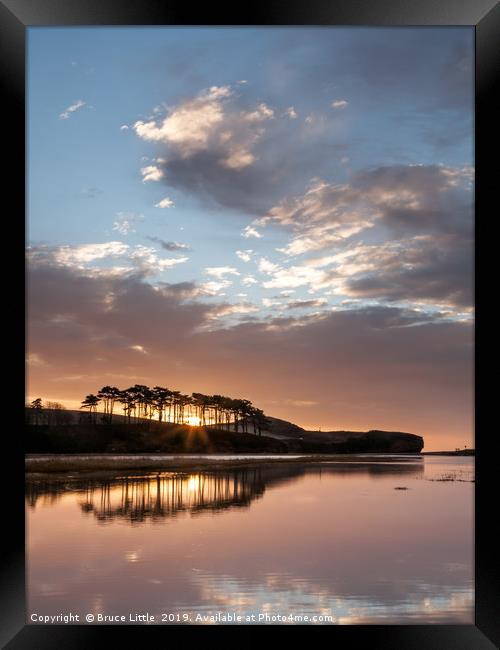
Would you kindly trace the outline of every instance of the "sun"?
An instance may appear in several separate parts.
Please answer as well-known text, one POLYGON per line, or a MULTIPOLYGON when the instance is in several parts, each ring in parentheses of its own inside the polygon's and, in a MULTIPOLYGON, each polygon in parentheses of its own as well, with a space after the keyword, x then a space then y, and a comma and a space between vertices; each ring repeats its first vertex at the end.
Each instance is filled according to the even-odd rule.
POLYGON ((201 422, 201 420, 199 417, 195 416, 191 416, 187 418, 187 424, 191 426, 200 426, 201 422))

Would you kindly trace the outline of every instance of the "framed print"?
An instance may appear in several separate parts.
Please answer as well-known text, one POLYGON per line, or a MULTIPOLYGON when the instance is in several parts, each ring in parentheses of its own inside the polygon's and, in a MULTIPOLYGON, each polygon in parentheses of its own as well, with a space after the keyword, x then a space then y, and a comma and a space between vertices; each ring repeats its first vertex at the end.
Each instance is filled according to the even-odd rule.
POLYGON ((494 461, 491 434, 478 399, 492 389, 475 378, 483 353, 481 292, 489 279, 478 264, 495 171, 484 162, 483 150, 492 140, 492 99, 498 68, 498 3, 323 2, 257 5, 239 14, 211 9, 195 14, 177 3, 1 2, 2 74, 9 104, 6 123, 15 138, 7 186, 24 207, 25 305, 24 373, 21 436, 5 436, 13 449, 8 453, 10 526, 4 576, 3 646, 10 648, 94 647, 124 633, 139 643, 149 634, 207 634, 305 627, 309 635, 324 627, 334 643, 366 642, 382 648, 494 648, 500 638, 491 526, 494 461))

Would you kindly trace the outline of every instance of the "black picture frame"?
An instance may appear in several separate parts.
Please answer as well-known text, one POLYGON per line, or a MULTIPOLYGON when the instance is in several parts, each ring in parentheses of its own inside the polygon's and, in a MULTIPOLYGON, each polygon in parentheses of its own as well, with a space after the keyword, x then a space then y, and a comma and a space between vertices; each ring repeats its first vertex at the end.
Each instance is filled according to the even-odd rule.
MULTIPOLYGON (((374 648, 405 650, 419 649, 487 650, 500 645, 500 595, 494 567, 499 563, 492 527, 497 516, 491 495, 495 495, 495 431, 488 426, 488 404, 494 404, 492 381, 482 380, 482 369, 489 354, 484 335, 487 318, 483 312, 482 292, 489 273, 477 262, 489 256, 486 249, 491 238, 482 235, 495 216, 493 191, 497 183, 496 164, 488 165, 486 153, 498 130, 494 96, 500 61, 500 4, 494 0, 344 0, 333 2, 322 0, 259 0, 248 5, 216 7, 209 3, 196 8, 185 2, 157 0, 126 2, 118 0, 0 0, 0 76, 4 90, 4 123, 13 139, 8 154, 9 162, 4 172, 5 187, 14 199, 15 215, 20 227, 14 237, 19 246, 19 262, 9 267, 8 282, 14 275, 22 282, 24 263, 24 238, 22 213, 25 205, 25 38, 27 26, 136 25, 275 25, 424 26, 469 25, 475 27, 476 41, 476 298, 477 315, 476 328, 476 600, 475 625, 365 626, 330 626, 326 629, 332 644, 364 643, 374 648)), ((53 626, 25 625, 24 488, 24 453, 21 435, 16 436, 4 427, 4 438, 9 434, 10 449, 4 459, 4 471, 8 476, 8 496, 2 519, 9 522, 2 535, 7 547, 3 555, 0 639, 2 646, 10 649, 93 648, 116 641, 116 634, 126 634, 127 642, 148 643, 151 635, 166 634, 167 630, 159 626, 53 626)), ((179 628, 186 642, 202 632, 206 643, 220 627, 194 627, 179 628)), ((12 340, 20 339, 20 353, 24 356, 23 326, 11 330, 12 340)), ((18 390, 24 405, 24 386, 21 372, 18 390)), ((241 629, 224 627, 225 633, 241 635, 241 629)), ((245 629, 245 635, 256 635, 261 627, 245 629)), ((12 298, 25 290, 22 286, 12 290, 12 298)), ((308 637, 320 628, 308 628, 308 637)))

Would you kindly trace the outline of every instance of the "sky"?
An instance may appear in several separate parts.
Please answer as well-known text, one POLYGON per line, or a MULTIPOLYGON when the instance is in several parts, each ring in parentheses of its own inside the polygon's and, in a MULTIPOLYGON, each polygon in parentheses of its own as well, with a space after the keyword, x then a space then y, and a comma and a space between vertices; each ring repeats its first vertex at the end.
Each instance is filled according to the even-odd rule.
POLYGON ((28 399, 40 397, 77 409, 83 397, 105 385, 157 384, 187 392, 214 393, 249 399, 268 414, 313 430, 401 430, 425 436, 425 450, 473 446, 473 367, 474 93, 472 28, 169 28, 33 28, 28 29, 27 119, 28 399))

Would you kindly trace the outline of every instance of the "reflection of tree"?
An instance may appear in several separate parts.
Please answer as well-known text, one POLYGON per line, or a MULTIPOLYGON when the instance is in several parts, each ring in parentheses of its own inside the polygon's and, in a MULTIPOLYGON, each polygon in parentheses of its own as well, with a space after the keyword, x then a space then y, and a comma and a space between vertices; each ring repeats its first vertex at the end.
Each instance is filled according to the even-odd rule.
POLYGON ((266 488, 296 479, 308 473, 314 473, 323 475, 370 474, 375 478, 389 473, 394 475, 423 473, 422 463, 387 463, 373 464, 361 463, 315 464, 284 463, 214 471, 186 472, 160 472, 154 475, 143 475, 136 473, 118 477, 111 475, 104 479, 89 478, 67 479, 28 479, 26 487, 26 501, 33 509, 41 498, 43 503, 52 503, 68 492, 78 493, 82 513, 92 513, 100 523, 121 518, 135 524, 148 520, 156 521, 175 516, 180 512, 200 513, 206 511, 216 512, 230 508, 247 507, 256 499, 262 497, 266 488))
POLYGON ((101 521, 118 518, 123 518, 133 522, 140 522, 149 519, 155 520, 175 516, 181 512, 187 511, 194 513, 206 510, 216 511, 231 507, 241 507, 248 506, 252 500, 261 496, 265 489, 260 477, 259 468, 224 474, 199 473, 186 475, 175 474, 165 475, 159 474, 155 477, 141 478, 125 478, 115 485, 107 484, 99 487, 89 486, 80 504, 84 512, 93 512, 97 519, 101 521))
POLYGON ((92 513, 100 522, 120 518, 136 523, 150 519, 154 521, 168 517, 175 517, 178 513, 187 511, 194 514, 204 511, 217 511, 233 507, 245 507, 265 492, 265 485, 261 477, 261 468, 247 468, 229 472, 159 473, 154 476, 131 476, 101 480, 81 480, 70 484, 66 481, 29 481, 27 485, 26 500, 30 506, 35 507, 39 498, 53 502, 69 490, 78 493, 80 497, 79 504, 84 513, 92 513))

